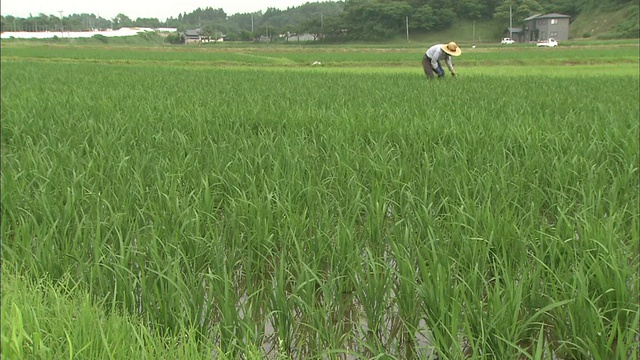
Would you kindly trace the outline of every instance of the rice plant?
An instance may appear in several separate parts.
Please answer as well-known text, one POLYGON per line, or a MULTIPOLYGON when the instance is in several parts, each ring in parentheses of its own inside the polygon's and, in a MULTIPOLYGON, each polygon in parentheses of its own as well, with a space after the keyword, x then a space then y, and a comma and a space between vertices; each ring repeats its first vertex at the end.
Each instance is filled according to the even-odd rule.
POLYGON ((67 298, 58 317, 67 324, 65 333, 36 315, 50 306, 29 303, 32 313, 25 313, 15 279, 7 285, 13 304, 3 302, 2 348, 18 357, 127 357, 131 348, 148 357, 223 358, 410 358, 589 359, 636 358, 638 333, 638 72, 620 76, 522 76, 516 72, 495 76, 477 72, 461 78, 429 83, 416 72, 265 71, 254 67, 206 69, 158 66, 152 61, 134 66, 93 62, 3 61, 2 88, 2 271, 31 285, 48 290, 45 304, 67 298), (95 327, 96 318, 133 320, 134 337, 122 338, 120 324, 95 327))

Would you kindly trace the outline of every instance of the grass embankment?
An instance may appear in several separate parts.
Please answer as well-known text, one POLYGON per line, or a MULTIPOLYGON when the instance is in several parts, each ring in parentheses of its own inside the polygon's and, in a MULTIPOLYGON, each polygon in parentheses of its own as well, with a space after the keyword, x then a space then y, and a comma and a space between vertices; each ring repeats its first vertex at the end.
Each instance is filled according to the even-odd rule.
MULTIPOLYGON (((107 301, 93 297, 67 276, 53 282, 43 277, 35 278, 19 274, 3 264, 2 275, 2 357, 8 359, 122 359, 126 358, 145 359, 202 359, 207 352, 217 354, 217 359, 226 359, 225 355, 221 353, 210 343, 210 348, 197 342, 193 331, 185 331, 177 335, 165 334, 154 331, 135 315, 125 314, 113 304, 106 306, 107 301)), ((261 359, 257 350, 254 355, 247 353, 247 359, 261 359)))
MULTIPOLYGON (((412 31, 410 26, 409 45, 416 44, 422 44, 423 47, 425 44, 444 43, 454 41, 462 46, 493 44, 499 43, 500 39, 503 35, 506 28, 503 22, 494 20, 488 20, 484 19, 475 21, 469 20, 456 19, 450 27, 446 29, 438 31, 412 31)), ((407 45, 407 41, 406 34, 400 34, 390 41, 380 42, 383 44, 394 44, 397 46, 403 46, 407 45)))
MULTIPOLYGON (((74 47, 73 52, 83 52, 71 64, 17 52, 2 61, 2 269, 9 277, 3 284, 3 356, 13 349, 24 358, 202 358, 245 355, 266 354, 270 357, 337 358, 350 354, 357 358, 423 358, 436 350, 443 358, 514 359, 637 358, 638 290, 638 69, 613 77, 594 72, 562 77, 548 76, 524 77, 530 66, 496 68, 502 74, 469 73, 459 79, 427 82, 417 69, 410 73, 379 68, 313 68, 272 66, 273 72, 245 64, 234 68, 157 66, 153 51, 134 52, 125 56, 140 60, 136 65, 91 62, 107 54, 74 47)), ((175 61, 200 54, 164 54, 175 61)), ((377 54, 351 54, 355 63, 377 54)))

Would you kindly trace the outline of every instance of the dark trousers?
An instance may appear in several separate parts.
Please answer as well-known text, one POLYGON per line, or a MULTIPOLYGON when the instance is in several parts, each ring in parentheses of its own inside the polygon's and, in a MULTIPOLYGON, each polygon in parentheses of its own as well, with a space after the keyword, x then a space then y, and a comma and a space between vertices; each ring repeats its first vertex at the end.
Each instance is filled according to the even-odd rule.
POLYGON ((436 78, 435 77, 435 73, 431 65, 431 60, 426 54, 423 56, 422 63, 423 69, 424 71, 426 76, 430 79, 436 78))

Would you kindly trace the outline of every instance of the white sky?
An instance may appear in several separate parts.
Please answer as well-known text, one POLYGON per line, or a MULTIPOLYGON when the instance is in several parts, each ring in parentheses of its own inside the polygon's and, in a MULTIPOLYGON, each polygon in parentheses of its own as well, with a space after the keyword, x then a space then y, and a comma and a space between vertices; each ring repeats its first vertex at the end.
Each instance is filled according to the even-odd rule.
POLYGON ((168 17, 176 17, 182 12, 190 13, 199 7, 203 9, 210 6, 215 9, 222 8, 229 15, 237 13, 247 13, 261 10, 264 12, 269 7, 285 10, 287 7, 298 6, 308 2, 317 2, 318 0, 181 0, 55 0, 1 0, 0 5, 0 11, 3 16, 12 15, 18 17, 28 17, 30 13, 35 16, 41 13, 59 16, 59 11, 63 11, 63 16, 71 14, 92 13, 107 19, 114 18, 118 13, 122 13, 134 20, 139 17, 146 17, 157 18, 162 22, 168 17))

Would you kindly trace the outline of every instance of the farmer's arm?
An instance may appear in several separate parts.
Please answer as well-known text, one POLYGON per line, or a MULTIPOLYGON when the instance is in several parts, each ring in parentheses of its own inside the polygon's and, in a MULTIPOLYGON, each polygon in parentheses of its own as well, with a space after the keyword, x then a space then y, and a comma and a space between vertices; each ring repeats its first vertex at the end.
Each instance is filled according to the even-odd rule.
POLYGON ((451 56, 447 56, 445 62, 448 68, 451 73, 451 74, 455 75, 455 70, 453 66, 451 56))

